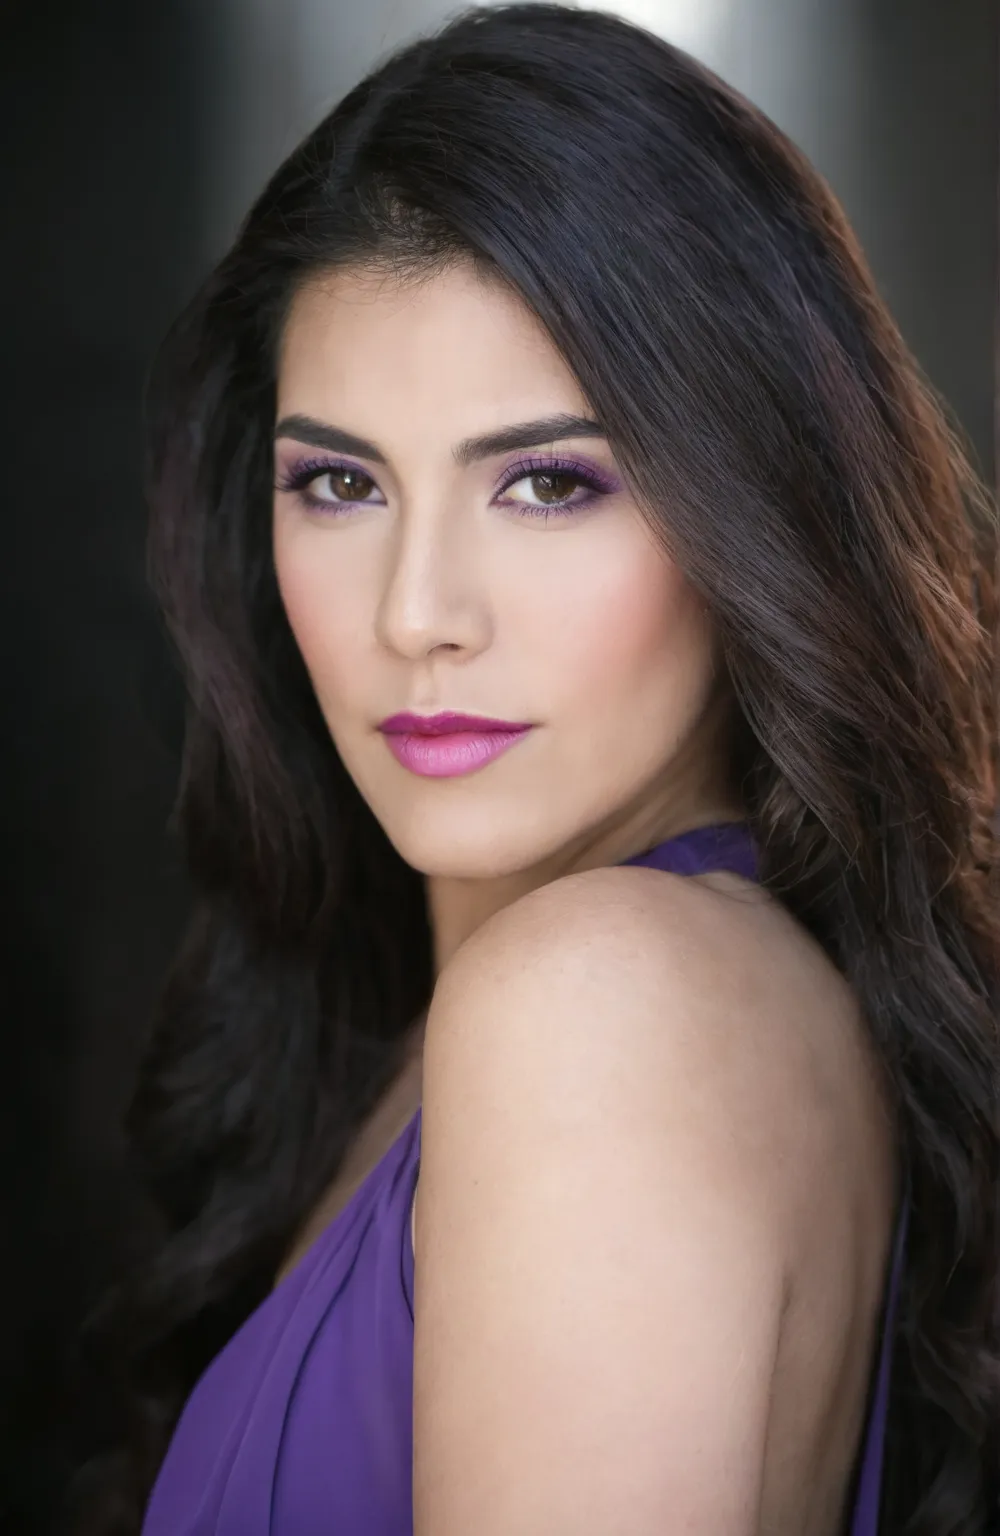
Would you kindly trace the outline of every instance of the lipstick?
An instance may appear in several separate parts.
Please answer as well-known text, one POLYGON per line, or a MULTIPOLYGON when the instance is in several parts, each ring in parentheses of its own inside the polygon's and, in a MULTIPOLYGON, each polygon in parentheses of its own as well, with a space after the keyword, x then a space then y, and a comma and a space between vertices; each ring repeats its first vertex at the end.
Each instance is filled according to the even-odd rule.
POLYGON ((486 717, 449 712, 426 717, 403 711, 380 722, 379 728, 397 761, 414 773, 428 777, 450 777, 475 771, 502 754, 532 728, 531 724, 509 722, 486 717))

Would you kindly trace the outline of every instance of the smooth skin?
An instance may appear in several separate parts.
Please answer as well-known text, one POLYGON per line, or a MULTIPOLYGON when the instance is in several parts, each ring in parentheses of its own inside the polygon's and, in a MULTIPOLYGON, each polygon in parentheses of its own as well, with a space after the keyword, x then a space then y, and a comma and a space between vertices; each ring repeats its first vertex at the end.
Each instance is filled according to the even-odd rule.
POLYGON ((424 1125, 418 1213, 415 1499, 417 1535, 541 1536, 833 1536, 842 1529, 844 1489, 859 1438, 892 1217, 893 1147, 872 1061, 849 989, 787 915, 695 878, 618 868, 587 873, 547 886, 492 919, 460 950, 435 989, 424 1049, 424 1125))
POLYGON ((419 282, 345 272, 309 286, 295 300, 284 334, 278 384, 276 483, 282 487, 303 459, 319 468, 304 505, 301 490, 276 490, 273 552, 284 605, 334 742, 360 792, 403 857, 427 877, 438 970, 487 916, 557 876, 619 861, 699 822, 737 818, 742 809, 727 780, 718 738, 729 709, 709 613, 676 564, 663 554, 625 487, 561 516, 546 516, 545 487, 526 474, 500 493, 513 468, 526 459, 572 459, 606 478, 622 479, 604 437, 530 437, 518 449, 483 451, 482 439, 530 423, 594 417, 567 365, 520 300, 461 267, 419 282), (465 712, 535 725, 526 738, 480 772, 449 779, 419 778, 396 762, 377 728, 381 719, 401 710, 465 712), (337 428, 379 453, 333 453, 309 444, 309 422, 315 439, 337 428), (349 481, 321 470, 339 461, 351 467, 349 481))
POLYGON ((283 601, 337 749, 392 843, 426 879, 438 975, 427 1020, 415 1022, 410 1066, 375 1114, 290 1255, 286 1273, 423 1100, 422 1156, 415 1218, 414 1517, 419 1536, 836 1536, 860 1435, 890 1243, 897 1171, 884 1085, 851 993, 817 945, 766 892, 728 873, 683 878, 616 865, 681 830, 742 814, 724 768, 725 697, 708 613, 648 530, 599 434, 541 441, 526 451, 588 459, 604 473, 604 493, 578 512, 545 521, 536 507, 567 484, 529 475, 497 492, 524 448, 497 447, 496 435, 524 423, 593 415, 558 351, 517 297, 460 264, 414 284, 372 273, 340 272, 302 290, 288 318, 279 370, 274 549, 283 601), (454 780, 413 776, 389 754, 377 722, 400 710, 457 710, 534 723, 535 730, 485 769, 454 780), (306 491, 289 483, 307 456, 320 463, 306 491), (350 468, 323 471, 334 436, 350 468))

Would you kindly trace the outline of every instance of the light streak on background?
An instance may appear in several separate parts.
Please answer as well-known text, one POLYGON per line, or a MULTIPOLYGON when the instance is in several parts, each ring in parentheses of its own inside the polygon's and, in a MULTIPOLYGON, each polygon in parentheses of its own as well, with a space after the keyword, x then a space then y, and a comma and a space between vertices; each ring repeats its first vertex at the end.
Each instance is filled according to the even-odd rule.
POLYGON ((667 39, 679 47, 709 63, 723 52, 725 34, 733 19, 734 0, 610 0, 609 4, 596 0, 573 0, 577 8, 611 11, 636 24, 667 39))
MULTIPOLYGON (((851 0, 609 0, 573 0, 581 8, 614 11, 694 54, 762 108, 811 157, 844 204, 904 333, 973 438, 984 474, 992 475, 993 413, 992 303, 995 278, 997 157, 995 0, 913 0, 896 7, 851 0)), ((213 98, 215 126, 206 143, 206 189, 201 232, 207 261, 225 248, 253 194, 306 130, 382 56, 467 8, 441 0, 215 0, 210 9, 220 58, 213 98)))

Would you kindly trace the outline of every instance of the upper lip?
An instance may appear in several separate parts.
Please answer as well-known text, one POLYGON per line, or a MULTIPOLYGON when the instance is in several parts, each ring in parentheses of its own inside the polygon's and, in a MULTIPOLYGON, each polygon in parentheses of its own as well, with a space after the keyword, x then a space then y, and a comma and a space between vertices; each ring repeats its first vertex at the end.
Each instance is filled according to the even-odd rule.
POLYGON ((480 732, 484 733, 527 729, 529 723, 508 721, 482 716, 451 712, 444 712, 433 715, 421 715, 409 712, 401 712, 388 717, 380 723, 379 728, 384 734, 413 733, 434 736, 465 731, 480 732))

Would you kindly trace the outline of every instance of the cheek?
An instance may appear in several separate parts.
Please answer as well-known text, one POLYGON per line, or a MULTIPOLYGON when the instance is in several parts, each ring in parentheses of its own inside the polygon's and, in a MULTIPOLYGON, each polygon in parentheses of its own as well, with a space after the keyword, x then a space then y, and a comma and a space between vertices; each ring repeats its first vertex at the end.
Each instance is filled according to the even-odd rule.
POLYGON ((350 702, 352 683, 356 692, 360 681, 360 653, 370 629, 364 583, 356 578, 348 580, 340 562, 330 558, 331 551, 307 529, 302 534, 284 533, 278 528, 274 540, 274 558, 279 590, 287 619, 321 705, 328 718, 350 702))
POLYGON ((578 569, 576 582, 561 584, 559 597, 550 610, 544 651, 554 660, 571 697, 584 702, 596 714, 621 714, 643 722, 646 708, 675 713, 697 705, 713 672, 709 620, 697 595, 674 564, 644 540, 636 546, 629 539, 624 549, 609 551, 587 571, 578 569))

